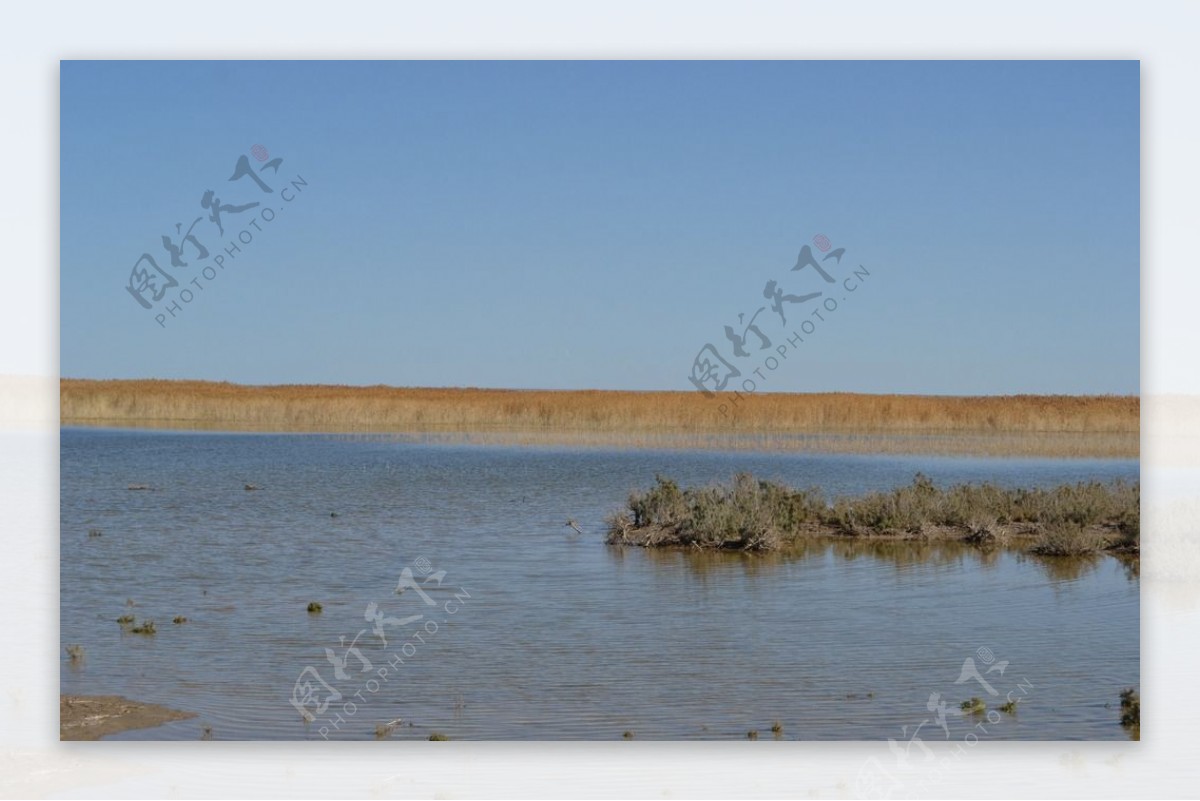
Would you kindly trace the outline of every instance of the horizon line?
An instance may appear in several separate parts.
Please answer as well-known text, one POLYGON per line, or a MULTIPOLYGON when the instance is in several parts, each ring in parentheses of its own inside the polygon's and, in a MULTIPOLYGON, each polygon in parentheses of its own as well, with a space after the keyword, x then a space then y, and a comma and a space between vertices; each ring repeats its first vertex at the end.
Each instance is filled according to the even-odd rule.
MULTIPOLYGON (((378 383, 369 384, 284 382, 280 383, 246 383, 219 379, 167 378, 84 378, 59 376, 60 385, 65 382, 118 383, 145 383, 222 385, 250 389, 261 389, 290 387, 331 388, 353 390, 451 391, 472 392, 551 393, 587 393, 691 395, 699 392, 694 389, 633 389, 589 388, 497 387, 466 385, 409 385, 378 383)), ((756 396, 798 396, 833 395, 884 397, 950 398, 1141 398, 1141 393, 1098 392, 1090 393, 1039 392, 995 393, 973 393, 861 392, 845 390, 813 390, 800 392, 758 391, 749 394, 756 396)), ((717 395, 733 395, 738 393, 724 390, 717 395)))

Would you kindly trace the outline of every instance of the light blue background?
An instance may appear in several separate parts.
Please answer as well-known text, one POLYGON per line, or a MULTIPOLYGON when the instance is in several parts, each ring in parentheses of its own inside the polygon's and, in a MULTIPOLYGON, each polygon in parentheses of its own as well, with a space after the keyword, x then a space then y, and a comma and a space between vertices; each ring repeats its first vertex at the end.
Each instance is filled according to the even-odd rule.
MULTIPOLYGON (((862 262, 873 276, 762 389, 934 393, 1137 393, 1139 369, 1139 66, 1132 62, 66 62, 62 64, 61 372, 65 377, 200 378, 255 383, 323 383, 570 388, 687 389, 692 359, 707 341, 730 353, 722 329, 763 304, 762 287, 772 277, 796 294, 821 288, 811 272, 788 273, 800 247, 822 232, 848 252, 838 277, 862 262), (163 330, 123 289, 131 267, 144 250, 169 265, 159 237, 201 214, 200 195, 211 188, 228 203, 262 198, 252 184, 226 182, 236 159, 257 142, 284 159, 275 187, 299 174, 307 189, 163 330)), ((206 220, 195 229, 215 253, 221 240, 206 220)), ((784 338, 770 310, 759 317, 768 336, 784 338)), ((226 241, 243 226, 228 222, 226 241)))

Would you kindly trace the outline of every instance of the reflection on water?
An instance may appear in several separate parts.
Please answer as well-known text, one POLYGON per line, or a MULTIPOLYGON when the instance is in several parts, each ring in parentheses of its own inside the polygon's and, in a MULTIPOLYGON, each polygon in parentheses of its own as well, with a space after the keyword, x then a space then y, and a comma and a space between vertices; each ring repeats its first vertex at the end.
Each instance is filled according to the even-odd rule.
POLYGON ((585 450, 436 445, 314 437, 70 430, 62 431, 62 643, 84 645, 86 660, 60 674, 64 692, 122 695, 198 712, 199 718, 117 736, 126 739, 197 739, 206 725, 215 739, 342 739, 407 738, 616 739, 629 730, 639 739, 739 738, 780 720, 784 739, 881 739, 922 722, 933 691, 954 703, 987 693, 975 682, 956 684, 966 659, 992 653, 1007 669, 986 675, 1000 695, 1023 680, 1031 686, 1018 714, 989 729, 1002 739, 1125 738, 1111 708, 1121 688, 1138 685, 1138 562, 1106 556, 1082 559, 1036 558, 1011 549, 980 550, 955 543, 823 540, 771 555, 625 549, 603 544, 603 517, 661 472, 688 484, 726 480, 740 469, 797 486, 821 485, 832 496, 906 485, 918 470, 941 482, 989 480, 1009 486, 1137 477, 1137 462, 963 459, 887 456, 585 450), (344 697, 309 724, 289 702, 298 678, 309 666, 344 697), (425 615, 418 623, 383 627, 387 647, 372 633, 369 603, 388 620, 425 615), (157 621, 157 635, 137 636, 114 621, 125 613, 157 621), (305 611, 310 600, 324 605, 320 615, 305 611), (563 524, 577 519, 583 535, 563 524))
MULTIPOLYGON (((656 570, 673 571, 684 569, 701 581, 709 575, 734 570, 749 578, 768 574, 789 563, 831 559, 846 561, 869 560, 889 565, 898 573, 927 570, 932 567, 967 566, 974 570, 988 571, 999 568, 1007 558, 1041 571, 1050 583, 1074 582, 1096 571, 1110 559, 1118 563, 1127 581, 1139 579, 1140 560, 1126 555, 1087 554, 1076 556, 1046 556, 1026 553, 1021 546, 996 546, 983 548, 955 541, 883 540, 829 537, 802 541, 782 551, 764 553, 728 552, 699 549, 679 549, 645 550, 644 557, 656 570)), ((619 564, 630 548, 610 545, 610 556, 619 564)))
POLYGON ((1125 572, 1126 577, 1132 581, 1140 578, 1140 558, 1124 555, 1115 556, 1121 564, 1125 572))
POLYGON ((1044 572, 1048 579, 1053 582, 1067 582, 1076 581, 1099 568, 1102 559, 1110 558, 1100 555, 1084 555, 1072 557, 1054 556, 1029 555, 1028 559, 1044 572))
MULTIPOLYGON (((844 561, 874 560, 892 565, 896 570, 923 569, 929 566, 969 563, 980 570, 994 569, 1000 564, 1002 554, 1009 554, 1020 560, 1031 559, 1044 569, 1051 580, 1075 580, 1097 566, 1105 556, 1045 557, 1026 556, 1019 546, 982 548, 953 541, 889 540, 830 537, 801 541, 781 551, 764 553, 728 552, 699 549, 677 549, 647 550, 644 557, 652 564, 667 570, 686 569, 702 579, 705 573, 731 569, 741 570, 747 576, 762 575, 788 563, 831 556, 844 561)), ((1128 578, 1135 579, 1137 560, 1120 557, 1128 578)), ((611 555, 619 563, 629 549, 621 546, 611 546, 611 555)))

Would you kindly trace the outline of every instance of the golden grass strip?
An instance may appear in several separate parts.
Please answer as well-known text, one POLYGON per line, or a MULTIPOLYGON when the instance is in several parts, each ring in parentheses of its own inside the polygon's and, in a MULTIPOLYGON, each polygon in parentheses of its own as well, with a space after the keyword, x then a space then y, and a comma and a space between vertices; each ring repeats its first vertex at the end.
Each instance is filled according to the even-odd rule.
POLYGON ((697 392, 563 391, 312 385, 253 386, 199 381, 62 379, 60 384, 61 424, 264 431, 397 433, 562 444, 618 445, 628 447, 736 447, 747 442, 755 449, 924 452, 1121 457, 1137 457, 1140 399, 1132 396, 993 396, 967 397, 851 394, 847 393, 757 394, 731 406, 727 397, 711 399, 697 392))

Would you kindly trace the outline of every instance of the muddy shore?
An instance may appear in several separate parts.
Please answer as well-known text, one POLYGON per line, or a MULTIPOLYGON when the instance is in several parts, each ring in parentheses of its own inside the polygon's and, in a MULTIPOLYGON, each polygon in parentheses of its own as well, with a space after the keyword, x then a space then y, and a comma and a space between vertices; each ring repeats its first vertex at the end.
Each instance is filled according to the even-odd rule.
POLYGON ((105 736, 135 729, 150 728, 171 721, 195 717, 196 713, 174 710, 163 706, 134 701, 118 696, 86 696, 60 695, 60 741, 97 740, 105 736))

